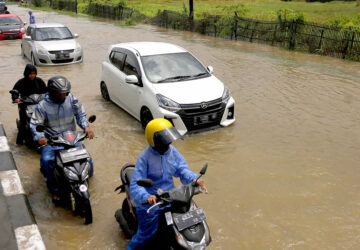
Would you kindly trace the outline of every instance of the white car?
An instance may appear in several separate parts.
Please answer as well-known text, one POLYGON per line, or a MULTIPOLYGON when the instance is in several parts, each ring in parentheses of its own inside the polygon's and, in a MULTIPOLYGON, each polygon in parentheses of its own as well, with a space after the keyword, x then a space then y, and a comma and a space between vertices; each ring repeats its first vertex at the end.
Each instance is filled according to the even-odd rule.
POLYGON ((116 44, 111 46, 102 65, 102 74, 100 87, 103 98, 112 101, 140 121, 143 127, 154 118, 164 118, 169 120, 178 130, 182 135, 186 133, 221 126, 227 126, 235 122, 234 109, 235 101, 231 96, 228 88, 212 74, 213 70, 211 66, 205 68, 191 53, 180 47, 169 43, 151 42, 132 42, 116 44))
POLYGON ((76 40, 78 34, 73 35, 67 27, 61 24, 53 23, 40 23, 38 24, 33 24, 28 26, 26 33, 22 38, 21 49, 21 54, 31 60, 32 64, 37 65, 62 65, 83 62, 83 52, 81 46, 76 40))

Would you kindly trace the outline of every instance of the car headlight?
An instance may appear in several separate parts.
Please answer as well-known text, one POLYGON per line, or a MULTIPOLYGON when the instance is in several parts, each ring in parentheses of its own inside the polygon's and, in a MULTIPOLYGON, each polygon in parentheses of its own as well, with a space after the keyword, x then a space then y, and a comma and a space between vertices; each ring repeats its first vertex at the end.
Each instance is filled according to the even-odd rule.
POLYGON ((78 42, 76 43, 75 52, 80 52, 81 51, 81 47, 79 43, 78 42))
POLYGON ((47 54, 47 51, 40 45, 36 45, 36 50, 38 54, 47 54))
POLYGON ((64 172, 67 178, 74 181, 78 181, 79 180, 78 175, 74 173, 74 172, 69 169, 65 167, 64 170, 64 172))
POLYGON ((88 161, 86 161, 85 166, 81 174, 81 179, 82 181, 86 179, 88 176, 90 168, 90 165, 88 161))
POLYGON ((172 112, 176 112, 180 110, 181 108, 179 104, 172 100, 160 94, 156 94, 156 96, 159 106, 167 110, 172 112))
POLYGON ((230 91, 225 85, 224 87, 224 91, 222 97, 222 101, 223 103, 227 103, 230 98, 230 91))
POLYGON ((25 31, 25 28, 23 26, 20 30, 21 33, 25 31))

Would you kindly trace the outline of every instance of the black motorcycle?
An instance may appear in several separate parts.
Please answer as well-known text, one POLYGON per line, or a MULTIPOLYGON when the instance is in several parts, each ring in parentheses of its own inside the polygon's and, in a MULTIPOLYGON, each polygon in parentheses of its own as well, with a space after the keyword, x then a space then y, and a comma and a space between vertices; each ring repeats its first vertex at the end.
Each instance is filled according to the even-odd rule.
MULTIPOLYGON (((25 143, 29 148, 35 148, 37 147, 37 143, 33 141, 33 138, 32 133, 30 127, 30 123, 31 117, 34 111, 36 106, 40 101, 44 99, 45 94, 33 94, 28 96, 22 97, 20 95, 19 99, 22 102, 18 103, 19 112, 22 117, 23 118, 17 118, 16 121, 17 126, 18 130, 17 143, 22 144, 23 140, 25 143)), ((8 91, 12 94, 16 94, 19 95, 19 91, 12 89, 14 90, 8 91)))
MULTIPOLYGON (((52 146, 60 146, 65 148, 61 149, 55 151, 55 163, 54 174, 59 190, 61 204, 72 209, 74 215, 80 215, 81 217, 85 217, 85 224, 92 224, 92 211, 90 202, 89 185, 88 179, 93 175, 93 165, 91 157, 83 144, 76 146, 75 144, 87 138, 87 134, 82 131, 68 131, 52 136, 50 134, 51 129, 42 125, 38 125, 35 129, 39 132, 44 132, 48 134, 49 141, 47 142, 52 146)), ((92 116, 88 118, 90 123, 94 122, 97 116, 92 116)))
MULTIPOLYGON (((157 232, 147 244, 145 249, 205 249, 211 242, 210 230, 206 222, 206 217, 202 209, 198 207, 192 199, 193 196, 202 192, 200 187, 196 182, 176 187, 168 191, 158 190, 156 195, 157 199, 157 203, 149 208, 147 212, 157 206, 165 207, 159 217, 159 226, 157 232)), ((121 168, 120 177, 122 184, 114 190, 120 190, 120 193, 126 192, 126 197, 123 202, 122 209, 118 209, 114 215, 124 233, 125 237, 129 239, 136 233, 137 227, 136 205, 130 194, 130 183, 134 169, 134 165, 130 164, 126 164, 121 168)), ((137 184, 144 187, 152 187, 154 182, 150 179, 138 180, 137 184)), ((206 163, 200 172, 200 177, 205 174, 207 167, 206 163)))

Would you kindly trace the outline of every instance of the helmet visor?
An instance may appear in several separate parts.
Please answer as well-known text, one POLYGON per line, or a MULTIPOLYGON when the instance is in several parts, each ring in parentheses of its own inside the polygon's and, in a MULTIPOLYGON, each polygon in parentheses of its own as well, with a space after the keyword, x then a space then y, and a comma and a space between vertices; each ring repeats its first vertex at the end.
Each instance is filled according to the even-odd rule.
POLYGON ((180 134, 175 127, 169 127, 155 133, 154 136, 154 142, 155 146, 158 145, 168 145, 174 141, 178 139, 183 139, 183 138, 180 134))

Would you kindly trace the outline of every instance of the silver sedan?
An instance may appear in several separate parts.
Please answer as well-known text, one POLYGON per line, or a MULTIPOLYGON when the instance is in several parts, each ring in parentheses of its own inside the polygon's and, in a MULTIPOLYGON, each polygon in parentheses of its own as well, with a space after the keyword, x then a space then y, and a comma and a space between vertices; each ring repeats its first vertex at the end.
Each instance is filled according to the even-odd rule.
POLYGON ((78 37, 77 33, 73 35, 67 27, 61 24, 53 23, 40 23, 38 24, 33 24, 28 26, 26 35, 23 36, 21 46, 21 55, 31 60, 34 65, 60 65, 76 63, 83 61, 83 52, 79 43, 74 39, 78 37))

